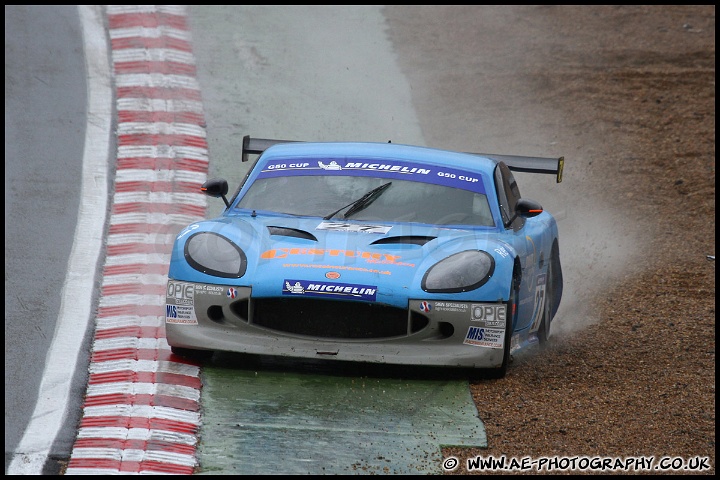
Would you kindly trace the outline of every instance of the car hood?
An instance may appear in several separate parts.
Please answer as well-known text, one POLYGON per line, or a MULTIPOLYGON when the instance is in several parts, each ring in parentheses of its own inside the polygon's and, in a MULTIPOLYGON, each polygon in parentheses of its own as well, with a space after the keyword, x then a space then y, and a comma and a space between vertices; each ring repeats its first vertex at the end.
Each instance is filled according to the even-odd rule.
MULTIPOLYGON (((513 254, 511 246, 497 239, 498 232, 494 229, 482 228, 467 229, 453 228, 441 228, 418 224, 327 221, 321 219, 258 215, 226 216, 189 225, 178 236, 173 250, 169 276, 174 279, 200 282, 217 283, 219 279, 193 269, 183 261, 185 241, 200 232, 211 232, 229 239, 243 251, 248 262, 244 276, 234 279, 222 279, 227 285, 252 286, 254 296, 278 296, 283 290, 308 281, 368 289, 378 291, 375 300, 391 304, 429 296, 421 287, 422 278, 430 267, 452 254, 467 250, 484 250, 495 259, 496 264, 494 277, 481 289, 486 300, 506 297, 512 268, 498 268, 498 264, 512 263, 513 254)), ((477 292, 466 292, 459 294, 441 294, 433 296, 440 297, 477 299, 477 292)))

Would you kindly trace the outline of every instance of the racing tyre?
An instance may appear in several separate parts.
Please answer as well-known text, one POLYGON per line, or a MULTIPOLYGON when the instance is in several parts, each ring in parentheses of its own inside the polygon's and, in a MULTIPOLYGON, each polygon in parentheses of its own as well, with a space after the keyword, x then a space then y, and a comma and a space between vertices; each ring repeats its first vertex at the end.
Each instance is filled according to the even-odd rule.
POLYGON ((553 312, 554 286, 554 282, 553 281, 555 273, 554 258, 548 262, 548 267, 543 309, 543 317, 538 332, 538 338, 540 346, 543 348, 547 345, 550 334, 550 329, 553 312))
POLYGON ((199 350, 177 347, 171 347, 172 353, 187 359, 197 361, 206 361, 213 357, 214 352, 210 350, 199 350))

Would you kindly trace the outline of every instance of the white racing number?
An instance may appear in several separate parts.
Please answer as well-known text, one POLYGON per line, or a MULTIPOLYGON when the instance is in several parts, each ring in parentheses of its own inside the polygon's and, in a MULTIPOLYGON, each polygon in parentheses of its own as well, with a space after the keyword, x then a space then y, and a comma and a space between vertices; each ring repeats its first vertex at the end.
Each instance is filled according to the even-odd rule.
POLYGON ((530 331, 537 331, 539 327, 543 315, 546 298, 546 274, 542 274, 537 277, 537 279, 533 312, 533 322, 530 331))

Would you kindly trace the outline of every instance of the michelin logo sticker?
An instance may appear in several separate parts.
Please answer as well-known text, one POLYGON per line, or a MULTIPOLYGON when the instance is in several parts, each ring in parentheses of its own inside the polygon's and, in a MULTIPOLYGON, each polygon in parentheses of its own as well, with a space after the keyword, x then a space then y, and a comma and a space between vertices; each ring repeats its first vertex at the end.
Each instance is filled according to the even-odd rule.
POLYGON ((282 292, 283 295, 298 295, 328 297, 350 297, 367 301, 376 301, 377 286, 351 284, 328 282, 314 282, 305 280, 285 279, 282 292))
POLYGON ((322 161, 318 161, 318 165, 323 169, 328 170, 342 170, 342 167, 334 160, 333 159, 329 164, 325 165, 322 161))

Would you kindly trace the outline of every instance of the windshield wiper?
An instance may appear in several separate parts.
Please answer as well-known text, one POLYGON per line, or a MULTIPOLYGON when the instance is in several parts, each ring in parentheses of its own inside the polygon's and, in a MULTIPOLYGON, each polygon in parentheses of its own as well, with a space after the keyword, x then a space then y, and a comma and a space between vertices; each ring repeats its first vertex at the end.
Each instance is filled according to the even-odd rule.
POLYGON ((324 220, 328 220, 344 209, 350 207, 347 212, 343 216, 343 218, 347 218, 351 215, 367 207, 377 199, 393 182, 388 182, 371 190, 360 198, 347 205, 340 208, 327 216, 323 217, 324 220))

